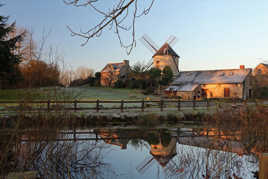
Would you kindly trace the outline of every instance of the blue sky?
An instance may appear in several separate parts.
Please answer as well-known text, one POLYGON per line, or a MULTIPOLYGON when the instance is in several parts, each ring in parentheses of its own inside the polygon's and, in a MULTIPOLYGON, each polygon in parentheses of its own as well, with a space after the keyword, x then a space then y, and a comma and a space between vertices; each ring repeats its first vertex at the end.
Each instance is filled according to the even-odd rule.
MULTIPOLYGON (((169 35, 174 35, 179 39, 177 43, 173 48, 181 57, 179 70, 196 70, 230 68, 238 68, 241 63, 249 67, 254 67, 265 58, 268 58, 268 25, 267 21, 268 17, 268 0, 192 0, 156 0, 156 1, 151 11, 148 15, 138 19, 136 26, 136 38, 138 39, 145 33, 149 35, 159 46, 166 41, 169 35)), ((84 66, 95 69, 95 71, 101 70, 107 62, 118 62, 124 59, 128 59, 132 65, 138 61, 149 61, 152 54, 149 50, 145 48, 141 42, 137 40, 137 45, 129 57, 121 47, 113 31, 105 31, 100 38, 90 40, 86 46, 81 47, 82 39, 78 37, 72 37, 66 27, 66 25, 70 25, 74 30, 86 29, 96 23, 96 15, 88 8, 79 8, 65 5, 62 0, 1 0, 6 5, 0 8, 0 14, 10 16, 10 22, 15 20, 18 26, 34 30, 35 40, 40 39, 43 29, 52 30, 47 44, 57 47, 63 57, 64 55, 65 63, 75 68, 79 66, 84 66)))

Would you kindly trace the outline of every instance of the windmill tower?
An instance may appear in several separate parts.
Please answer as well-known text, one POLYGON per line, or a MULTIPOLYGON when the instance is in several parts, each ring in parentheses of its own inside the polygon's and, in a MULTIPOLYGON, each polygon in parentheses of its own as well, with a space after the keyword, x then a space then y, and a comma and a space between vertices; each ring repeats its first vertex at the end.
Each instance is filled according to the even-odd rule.
POLYGON ((150 149, 150 153, 152 155, 148 157, 143 160, 136 168, 139 173, 143 174, 151 167, 157 162, 163 169, 164 171, 169 177, 174 176, 181 173, 178 173, 179 166, 173 160, 173 158, 176 154, 177 156, 176 147, 176 142, 177 142, 175 137, 172 137, 168 144, 168 145, 161 144, 163 143, 163 142, 161 138, 159 140, 161 141, 157 144, 150 144, 151 148, 150 149))
POLYGON ((157 46, 147 35, 143 35, 141 39, 142 42, 153 54, 151 62, 149 64, 148 68, 150 68, 152 66, 161 70, 161 71, 167 66, 169 66, 171 68, 174 77, 178 75, 179 71, 179 60, 180 56, 173 50, 171 46, 177 41, 176 37, 174 36, 170 36, 168 40, 159 48, 157 46))

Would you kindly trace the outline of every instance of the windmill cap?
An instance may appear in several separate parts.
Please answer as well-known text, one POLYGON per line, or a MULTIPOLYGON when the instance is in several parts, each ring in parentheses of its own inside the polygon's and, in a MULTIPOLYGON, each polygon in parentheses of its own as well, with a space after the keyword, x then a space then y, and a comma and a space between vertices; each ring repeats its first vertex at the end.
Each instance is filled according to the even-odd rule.
POLYGON ((158 55, 169 55, 177 57, 179 57, 179 55, 172 49, 168 43, 166 43, 152 56, 154 57, 158 55))

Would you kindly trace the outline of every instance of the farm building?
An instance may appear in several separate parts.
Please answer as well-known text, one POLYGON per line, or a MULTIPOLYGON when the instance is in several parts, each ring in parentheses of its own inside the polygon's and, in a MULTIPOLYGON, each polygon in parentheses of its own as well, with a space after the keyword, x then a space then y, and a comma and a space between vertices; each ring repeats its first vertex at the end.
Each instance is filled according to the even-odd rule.
POLYGON ((210 70, 202 71, 185 71, 179 72, 179 74, 169 87, 165 89, 165 93, 170 96, 180 96, 182 99, 187 100, 213 98, 238 98, 245 99, 250 98, 252 94, 251 79, 251 69, 246 69, 242 64, 239 69, 210 70))
POLYGON ((118 81, 119 79, 124 81, 126 79, 129 72, 130 67, 129 65, 129 61, 127 60, 123 60, 123 62, 119 63, 110 63, 108 64, 102 69, 101 74, 101 86, 105 86, 110 87, 114 85, 114 83, 118 81))

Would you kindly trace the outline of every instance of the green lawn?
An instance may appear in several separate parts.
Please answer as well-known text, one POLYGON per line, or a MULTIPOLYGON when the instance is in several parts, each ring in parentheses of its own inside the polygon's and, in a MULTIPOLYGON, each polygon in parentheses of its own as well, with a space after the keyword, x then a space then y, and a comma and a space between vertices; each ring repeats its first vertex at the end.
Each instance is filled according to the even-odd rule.
POLYGON ((149 95, 144 95, 141 90, 127 89, 117 89, 109 88, 95 87, 91 87, 83 86, 85 87, 67 88, 51 87, 47 88, 29 89, 16 89, 0 90, 0 100, 49 100, 47 99, 56 100, 70 99, 87 100, 93 100, 97 99, 106 100, 118 100, 122 99, 127 100, 132 100, 141 99, 149 97, 151 99, 157 99, 160 97, 149 95))
POLYGON ((92 87, 81 87, 79 88, 72 88, 68 89, 70 92, 78 96, 78 98, 83 100, 87 99, 92 100, 98 99, 105 100, 118 100, 122 99, 127 100, 133 100, 146 98, 148 97, 152 99, 159 99, 159 97, 150 95, 144 95, 141 90, 129 89, 118 89, 112 88, 92 87))
MULTIPOLYGON (((145 98, 155 99, 159 99, 159 97, 150 95, 143 95, 142 90, 124 89, 103 88, 101 87, 93 87, 83 86, 85 87, 67 88, 51 87, 47 88, 29 89, 18 89, 0 90, 0 101, 7 100, 9 101, 14 100, 46 100, 75 100, 73 99, 82 100, 94 100, 98 99, 103 100, 137 100, 145 98)), ((5 111, 6 109, 18 107, 18 104, 8 103, 6 104, 0 104, 0 111, 5 111)), ((101 104, 102 107, 120 107, 120 104, 101 104)), ((92 103, 93 104, 78 104, 77 108, 78 107, 94 107, 97 105, 92 103)), ((32 104, 32 106, 39 107, 46 107, 48 104, 32 104)), ((140 106, 140 102, 139 104, 130 103, 132 104, 125 104, 125 107, 130 106, 140 106)))
POLYGON ((0 90, 0 100, 17 100, 30 99, 43 99, 45 95, 42 91, 41 89, 30 89, 32 90, 26 89, 4 89, 0 90))

